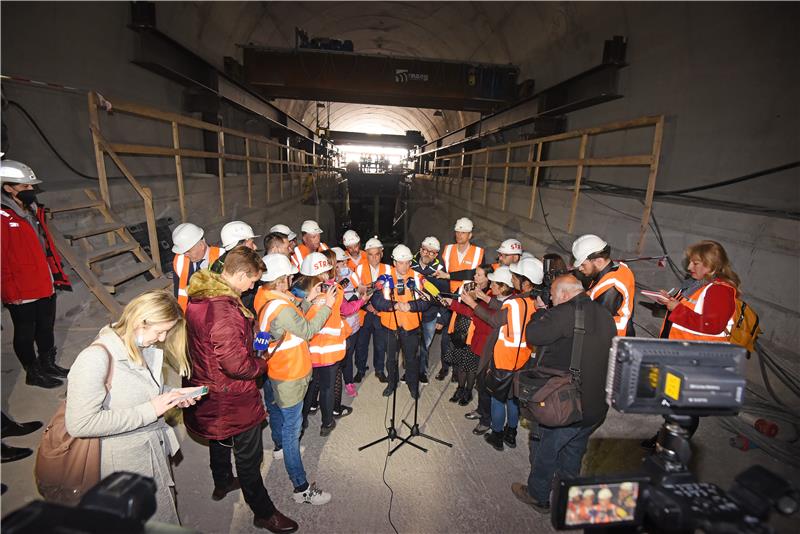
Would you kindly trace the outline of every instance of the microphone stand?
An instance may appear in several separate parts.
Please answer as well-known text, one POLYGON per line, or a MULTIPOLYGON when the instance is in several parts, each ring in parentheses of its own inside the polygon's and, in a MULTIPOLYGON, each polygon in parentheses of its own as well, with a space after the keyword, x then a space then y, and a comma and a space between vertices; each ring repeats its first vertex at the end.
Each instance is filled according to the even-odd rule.
MULTIPOLYGON (((407 444, 427 452, 427 449, 421 447, 411 441, 415 437, 419 436, 451 448, 454 446, 450 443, 430 435, 420 432, 418 421, 418 408, 420 393, 419 383, 417 383, 417 394, 414 400, 414 415, 413 424, 410 425, 405 419, 401 422, 408 428, 410 432, 408 436, 399 438, 400 443, 393 448, 389 453, 390 456, 399 449, 402 445, 407 444)), ((416 296, 419 292, 416 287, 413 281, 413 273, 411 279, 412 300, 413 304, 417 301, 416 296)), ((422 327, 422 315, 420 311, 417 311, 420 325, 420 330, 422 327)), ((419 350, 419 343, 416 349, 419 350)), ((405 286, 408 287, 408 281, 405 286)), ((422 342, 422 337, 419 341, 422 342)))
MULTIPOLYGON (((388 440, 390 443, 396 439, 400 439, 395 425, 396 411, 396 404, 397 384, 395 384, 392 394, 392 409, 390 421, 390 425, 386 429, 386 435, 358 448, 359 452, 378 444, 388 440)), ((390 283, 390 289, 389 293, 392 306, 392 311, 397 328, 399 328, 395 307, 396 303, 394 299, 394 290, 393 283, 390 283)), ((399 334, 396 329, 395 334, 397 340, 398 352, 400 348, 399 334)), ((409 444, 427 453, 427 450, 413 443, 409 444)), ((388 454, 391 455, 397 447, 388 454)), ((383 283, 389 283, 388 280, 383 283)))

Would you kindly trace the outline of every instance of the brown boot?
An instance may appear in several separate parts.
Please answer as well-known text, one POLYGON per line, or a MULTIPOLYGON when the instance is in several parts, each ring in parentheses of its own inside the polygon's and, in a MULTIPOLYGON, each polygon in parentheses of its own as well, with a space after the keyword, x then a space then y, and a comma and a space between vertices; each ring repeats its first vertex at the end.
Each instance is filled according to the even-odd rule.
POLYGON ((287 517, 277 510, 268 518, 254 517, 253 523, 256 528, 264 528, 274 533, 289 533, 297 531, 299 527, 298 523, 287 517))

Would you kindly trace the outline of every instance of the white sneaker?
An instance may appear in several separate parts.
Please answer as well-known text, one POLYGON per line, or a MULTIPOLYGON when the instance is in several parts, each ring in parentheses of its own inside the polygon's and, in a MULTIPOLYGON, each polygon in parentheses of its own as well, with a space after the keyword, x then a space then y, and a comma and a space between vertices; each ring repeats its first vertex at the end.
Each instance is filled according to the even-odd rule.
MULTIPOLYGON (((277 450, 273 450, 272 453, 273 459, 278 460, 282 460, 284 455, 283 454, 283 450, 282 448, 277 450)), ((300 445, 300 450, 301 456, 305 449, 304 445, 300 445)))
POLYGON ((315 483, 311 483, 306 491, 293 493, 293 497, 296 503, 303 504, 322 505, 328 503, 331 499, 331 494, 317 489, 315 483))

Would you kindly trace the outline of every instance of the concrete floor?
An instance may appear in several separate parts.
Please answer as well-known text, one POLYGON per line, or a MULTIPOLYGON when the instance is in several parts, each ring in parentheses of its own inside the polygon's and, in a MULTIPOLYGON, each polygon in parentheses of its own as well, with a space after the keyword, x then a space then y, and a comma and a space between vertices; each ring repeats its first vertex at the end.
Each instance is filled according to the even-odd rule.
MULTIPOLYGON (((264 430, 265 458, 262 471, 272 498, 283 513, 298 521, 305 532, 392 532, 389 516, 397 531, 411 533, 444 532, 552 532, 549 521, 516 500, 509 489, 513 481, 525 482, 529 469, 526 429, 520 429, 517 448, 498 452, 470 432, 475 423, 462 417, 468 410, 447 401, 456 385, 433 380, 423 389, 419 405, 419 419, 422 431, 453 443, 452 449, 419 437, 414 441, 429 450, 426 454, 406 445, 387 460, 385 443, 358 453, 358 447, 384 435, 390 406, 381 394, 383 387, 371 372, 360 386, 357 398, 344 397, 355 411, 342 421, 328 438, 318 436, 319 415, 312 416, 305 438, 304 464, 310 480, 333 495, 331 503, 318 507, 294 504, 291 497, 292 488, 282 461, 272 460, 269 430, 264 430)), ((182 460, 174 467, 180 514, 184 525, 207 533, 254 532, 251 513, 239 491, 216 503, 210 499, 212 487, 206 447, 182 433, 182 460)), ((653 434, 662 423, 658 416, 633 416, 610 412, 606 423, 593 435, 583 467, 587 473, 635 472, 643 458, 637 442, 653 434)), ((695 449, 695 468, 701 478, 727 488, 735 475, 753 463, 760 463, 800 483, 800 473, 779 464, 758 450, 740 452, 727 445, 728 434, 711 417, 703 422, 693 442, 695 449)), ((2 408, 17 421, 48 420, 66 389, 44 390, 27 386, 11 346, 11 323, 5 310, 2 319, 2 408)), ((62 364, 69 364, 91 340, 106 319, 91 303, 70 318, 58 322, 56 333, 62 364)), ((32 477, 32 458, 2 465, 2 481, 10 487, 2 499, 2 516, 38 497, 32 477)), ((413 405, 406 388, 400 387, 397 402, 398 420, 413 417, 413 405)), ((40 432, 6 441, 10 445, 35 447, 40 437, 40 432)), ((776 518, 773 522, 781 532, 798 531, 798 519, 776 518)), ((432 350, 431 376, 439 368, 438 336, 432 350)))

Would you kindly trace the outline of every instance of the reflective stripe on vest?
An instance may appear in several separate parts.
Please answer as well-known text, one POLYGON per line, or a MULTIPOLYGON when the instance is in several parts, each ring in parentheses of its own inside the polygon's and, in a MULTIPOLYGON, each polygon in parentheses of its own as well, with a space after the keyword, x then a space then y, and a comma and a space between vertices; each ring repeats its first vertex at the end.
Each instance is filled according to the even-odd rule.
MULTIPOLYGON (((300 379, 306 377, 311 371, 311 359, 307 343, 304 339, 285 330, 285 337, 277 348, 278 338, 270 341, 270 351, 274 351, 267 365, 268 376, 273 380, 287 381, 300 379)), ((262 310, 259 322, 260 330, 269 332, 273 321, 286 306, 292 306, 298 314, 302 315, 299 309, 284 296, 274 291, 268 291, 266 296, 268 300, 262 310)))
MULTIPOLYGON (((188 303, 188 295, 187 290, 189 283, 189 267, 190 261, 185 254, 175 254, 173 260, 173 270, 175 274, 179 276, 178 291, 177 301, 185 313, 188 303)), ((203 259, 200 263, 201 269, 205 263, 205 267, 209 267, 222 255, 222 249, 212 246, 208 246, 203 259)))
MULTIPOLYGON (((342 360, 346 352, 346 340, 352 331, 349 325, 341 318, 340 309, 344 296, 344 292, 340 285, 336 285, 336 298, 331 312, 322 329, 313 336, 309 342, 309 349, 313 366, 327 366, 342 360)), ((313 319, 321 308, 317 306, 312 306, 305 316, 309 320, 313 319)))
MULTIPOLYGON (((448 273, 456 272, 464 270, 473 270, 480 266, 484 253, 483 249, 474 245, 470 244, 464 256, 464 260, 459 263, 458 256, 458 250, 455 244, 450 244, 445 247, 442 258, 443 262, 448 273)), ((465 282, 461 281, 450 281, 450 288, 451 292, 455 292, 465 282)))
POLYGON ((607 273, 598 281, 596 285, 590 288, 588 292, 590 299, 595 300, 601 295, 613 287, 619 291, 623 298, 622 303, 614 315, 614 319, 618 336, 625 336, 628 326, 628 324, 632 317, 634 305, 634 301, 631 296, 635 291, 635 281, 633 273, 627 265, 623 263, 619 263, 617 269, 607 273))
MULTIPOLYGON (((295 247, 292 255, 291 260, 295 265, 296 267, 300 267, 305 257, 311 252, 307 246, 303 243, 301 243, 295 247)), ((328 250, 330 248, 324 243, 320 243, 318 251, 328 250)))
POLYGON ((500 328, 494 350, 494 361, 497 369, 510 370, 518 370, 527 362, 532 352, 531 348, 526 345, 524 327, 532 316, 535 310, 535 303, 529 298, 510 298, 504 301, 501 309, 505 309, 507 314, 507 323, 500 328))
MULTIPOLYGON (((395 311, 379 312, 382 325, 391 330, 397 330, 397 325, 395 321, 395 315, 400 326, 407 331, 411 331, 420 327, 420 313, 412 311, 407 312, 395 311)), ((403 295, 398 294, 396 287, 391 291, 395 302, 411 302, 417 299, 417 295, 411 290, 406 288, 403 295)), ((410 270, 405 277, 413 276, 417 288, 422 287, 422 278, 416 271, 410 270)), ((394 278, 396 285, 399 278, 394 267, 392 267, 389 274, 394 278)))
MULTIPOLYGON (((717 342, 730 341, 730 333, 734 325, 732 314, 725 328, 719 334, 709 334, 695 331, 674 323, 672 323, 669 335, 669 339, 691 340, 702 341, 710 341, 717 342)), ((695 291, 688 299, 681 299, 680 304, 687 307, 696 313, 702 316, 704 302, 707 291, 715 284, 712 282, 695 291)))
MULTIPOLYGON (((360 264, 356 270, 356 275, 360 284, 366 286, 373 282, 371 268, 369 264, 360 264)), ((391 266, 387 264, 379 264, 378 269, 378 275, 391 274, 391 266)))

